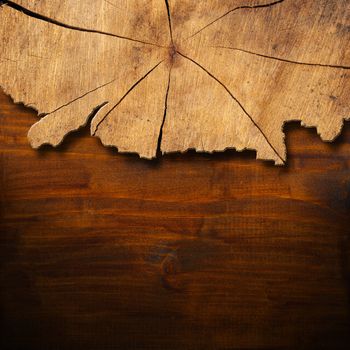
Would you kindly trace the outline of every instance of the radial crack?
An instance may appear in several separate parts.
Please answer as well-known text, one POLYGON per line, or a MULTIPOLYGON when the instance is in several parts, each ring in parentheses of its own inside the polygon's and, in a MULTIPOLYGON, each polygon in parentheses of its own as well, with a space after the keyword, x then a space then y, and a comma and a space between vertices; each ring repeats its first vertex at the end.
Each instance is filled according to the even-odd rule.
POLYGON ((82 98, 93 92, 94 92, 116 81, 116 79, 111 80, 111 81, 97 87, 91 90, 76 98, 58 107, 54 110, 46 114, 46 115, 51 114, 58 111, 59 110, 65 107, 82 98))
POLYGON ((92 29, 84 28, 79 27, 67 24, 54 19, 52 19, 44 15, 37 13, 22 6, 12 1, 4 0, 0 4, 5 5, 30 17, 35 18, 42 21, 68 29, 84 32, 86 32, 98 34, 108 36, 139 43, 149 45, 160 47, 166 47, 158 44, 132 38, 111 33, 92 29))
POLYGON ((234 8, 228 11, 222 15, 206 25, 190 36, 188 39, 193 37, 195 36, 212 25, 218 21, 222 19, 228 15, 236 11, 243 9, 253 9, 270 7, 281 3, 285 1, 286 0, 277 0, 266 4, 256 5, 248 6, 250 5, 245 5, 234 8))
POLYGON ((119 7, 115 4, 110 1, 106 0, 104 0, 104 1, 115 8, 119 10, 123 10, 123 9, 119 7))
POLYGON ((101 124, 112 112, 127 96, 136 86, 140 83, 164 61, 165 60, 163 60, 158 63, 143 76, 131 86, 128 90, 121 98, 107 113, 97 124, 93 133, 92 132, 92 136, 95 136, 96 132, 97 132, 99 127, 101 124))
POLYGON ((265 58, 288 63, 300 65, 311 66, 319 67, 332 68, 344 69, 346 70, 350 69, 350 66, 335 65, 327 64, 311 63, 307 62, 295 61, 291 60, 263 54, 243 49, 230 47, 220 46, 209 46, 207 47, 222 49, 226 49, 230 50, 237 51, 253 55, 265 58))
POLYGON ((173 63, 170 67, 169 72, 167 89, 165 98, 164 113, 163 118, 160 129, 159 134, 157 145, 157 149, 156 154, 161 154, 161 145, 163 133, 163 129, 165 122, 167 114, 168 102, 168 98, 170 87, 171 77, 171 73, 173 65, 173 63))
POLYGON ((223 87, 231 97, 240 107, 244 113, 251 121, 263 136, 271 148, 281 161, 285 164, 285 161, 273 146, 268 139, 266 135, 261 128, 247 111, 242 104, 224 84, 217 78, 205 68, 197 62, 191 58, 185 55, 178 51, 178 54, 195 64, 205 72, 213 79, 223 87))
POLYGON ((106 101, 102 103, 94 108, 93 109, 88 117, 86 123, 81 127, 84 127, 89 124, 92 120, 98 113, 103 107, 109 103, 110 102, 106 101))
POLYGON ((4 60, 16 63, 18 61, 10 59, 5 57, 1 57, 3 58, 0 58, 2 60, 4 60))
POLYGON ((173 34, 172 25, 171 15, 170 8, 168 0, 165 0, 165 5, 166 5, 168 21, 170 34, 171 40, 172 45, 174 46, 173 34))

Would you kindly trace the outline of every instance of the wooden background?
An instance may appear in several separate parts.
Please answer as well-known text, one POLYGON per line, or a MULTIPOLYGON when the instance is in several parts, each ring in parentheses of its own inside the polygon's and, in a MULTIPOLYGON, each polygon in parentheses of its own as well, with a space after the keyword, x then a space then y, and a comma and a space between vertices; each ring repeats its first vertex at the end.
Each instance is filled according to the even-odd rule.
POLYGON ((37 152, 29 147, 26 137, 27 129, 38 119, 33 111, 13 104, 1 91, 0 96, 0 133, 1 253, 1 349, 156 349, 347 349, 350 343, 350 125, 346 125, 343 133, 334 144, 321 143, 314 129, 302 129, 297 122, 286 127, 289 158, 287 167, 278 168, 267 162, 256 161, 254 152, 237 153, 232 151, 214 155, 194 154, 166 156, 156 161, 144 161, 133 155, 121 155, 101 145, 98 139, 89 137, 88 128, 71 135, 58 150, 47 147, 37 152))

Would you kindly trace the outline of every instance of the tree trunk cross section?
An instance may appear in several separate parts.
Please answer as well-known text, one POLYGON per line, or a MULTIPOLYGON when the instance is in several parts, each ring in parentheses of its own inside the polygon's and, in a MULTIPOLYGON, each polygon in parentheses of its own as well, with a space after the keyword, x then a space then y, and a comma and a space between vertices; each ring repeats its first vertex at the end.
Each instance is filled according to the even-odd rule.
POLYGON ((350 119, 350 3, 346 0, 277 0, 217 0, 207 1, 185 0, 117 0, 106 1, 38 0, 1 1, 0 14, 0 86, 18 103, 23 103, 37 111, 41 119, 30 128, 28 136, 31 146, 37 148, 44 144, 59 145, 67 134, 90 123, 91 135, 99 137, 104 145, 117 147, 120 152, 137 152, 141 157, 151 159, 162 153, 183 152, 192 149, 202 152, 222 151, 231 148, 241 151, 245 149, 256 150, 257 159, 273 160, 276 165, 286 164, 286 154, 283 127, 287 121, 300 120, 303 126, 315 127, 322 140, 333 141, 340 133, 345 120, 350 119))

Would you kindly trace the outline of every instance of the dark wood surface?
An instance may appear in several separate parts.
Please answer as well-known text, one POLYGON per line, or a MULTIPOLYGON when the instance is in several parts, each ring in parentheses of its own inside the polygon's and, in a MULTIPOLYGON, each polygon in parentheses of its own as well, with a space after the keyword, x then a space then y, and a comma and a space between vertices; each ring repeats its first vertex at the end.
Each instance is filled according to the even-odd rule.
POLYGON ((31 149, 26 140, 27 129, 38 119, 33 111, 15 105, 1 91, 0 96, 0 133, 1 253, 1 349, 153 349, 348 349, 350 339, 350 123, 334 144, 321 143, 314 129, 302 129, 297 122, 286 127, 289 158, 287 167, 279 168, 267 162, 256 161, 254 152, 207 155, 192 153, 167 156, 155 161, 140 160, 136 155, 122 155, 101 145, 98 139, 91 138, 87 128, 69 136, 62 146, 55 150, 49 147, 36 151, 31 149))

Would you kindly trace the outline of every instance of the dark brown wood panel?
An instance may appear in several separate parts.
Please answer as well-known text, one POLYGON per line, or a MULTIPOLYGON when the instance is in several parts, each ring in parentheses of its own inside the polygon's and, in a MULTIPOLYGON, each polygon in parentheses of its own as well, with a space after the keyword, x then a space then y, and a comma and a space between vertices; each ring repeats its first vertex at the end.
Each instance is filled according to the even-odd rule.
POLYGON ((12 103, 6 95, 0 92, 0 167, 1 221, 0 225, 1 327, 1 349, 262 349, 277 348, 300 349, 347 349, 350 343, 350 123, 334 144, 322 143, 314 130, 302 128, 297 123, 287 124, 288 167, 278 168, 267 162, 256 161, 254 152, 237 153, 233 151, 212 155, 199 154, 169 155, 154 161, 140 160, 136 155, 120 155, 113 149, 104 148, 97 139, 91 138, 87 128, 69 136, 62 146, 56 150, 49 147, 36 151, 31 149, 26 140, 27 129, 38 119, 33 111, 12 103))

